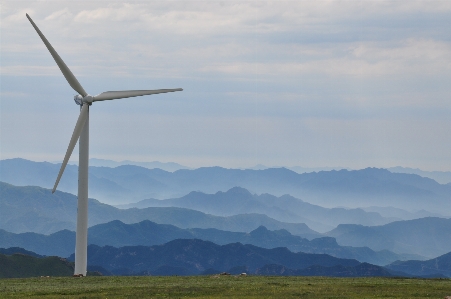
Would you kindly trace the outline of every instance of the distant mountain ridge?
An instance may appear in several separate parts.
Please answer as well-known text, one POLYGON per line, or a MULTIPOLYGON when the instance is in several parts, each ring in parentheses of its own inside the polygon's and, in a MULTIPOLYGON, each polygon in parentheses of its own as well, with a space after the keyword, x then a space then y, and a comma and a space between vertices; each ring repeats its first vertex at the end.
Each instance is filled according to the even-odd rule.
MULTIPOLYGON (((137 246, 116 248, 108 246, 100 247, 93 245, 88 246, 88 276, 109 275, 204 275, 220 273, 225 270, 232 274, 238 274, 245 273, 259 275, 282 275, 355 277, 388 276, 400 275, 398 273, 393 273, 382 267, 347 259, 338 259, 325 255, 293 253, 283 248, 277 248, 269 250, 249 245, 244 245, 237 243, 219 246, 209 242, 198 240, 176 240, 166 244, 151 247, 137 246), (287 267, 288 262, 292 268, 287 267)), ((59 257, 41 257, 32 252, 26 252, 32 255, 23 254, 23 248, 0 248, 0 252, 8 252, 4 254, 0 253, 0 278, 18 278, 48 276, 71 276, 73 272, 73 263, 59 257)), ((68 260, 73 260, 73 254, 68 260)))
MULTIPOLYGON (((283 248, 267 249, 236 243, 220 246, 202 240, 186 240, 180 239, 158 246, 133 246, 117 248, 109 246, 100 247, 95 245, 89 245, 88 276, 109 275, 181 275, 214 274, 222 272, 228 267, 227 273, 236 274, 245 273, 257 275, 286 276, 320 276, 353 277, 397 276, 408 277, 451 277, 451 252, 431 260, 425 261, 417 261, 395 262, 385 267, 378 266, 367 263, 359 263, 351 259, 339 259, 321 254, 292 253, 283 248)), ((0 248, 0 278, 18 278, 46 276, 71 276, 74 268, 74 263, 58 256, 44 257, 20 248, 0 248)), ((73 260, 74 254, 68 259, 73 260)))
POLYGON ((451 184, 451 171, 426 171, 416 168, 417 169, 405 167, 396 166, 398 167, 391 167, 387 169, 390 171, 396 173, 403 173, 414 174, 419 175, 423 177, 427 177, 432 179, 436 181, 441 184, 451 184))
POLYGON ((199 211, 205 213, 220 216, 229 216, 238 214, 251 213, 263 214, 280 221, 296 223, 305 223, 314 230, 322 232, 328 231, 342 223, 355 223, 372 226, 386 224, 395 220, 395 219, 381 217, 380 214, 373 212, 366 212, 361 209, 353 209, 335 208, 329 209, 307 203, 301 200, 288 195, 277 197, 269 194, 253 195, 245 188, 235 187, 225 192, 220 191, 213 194, 207 194, 200 192, 192 192, 180 198, 162 200, 152 199, 143 200, 134 204, 117 206, 123 208, 172 207, 187 208, 199 211))
MULTIPOLYGON (((382 266, 398 260, 403 260, 419 258, 415 256, 402 256, 386 250, 376 252, 366 247, 349 247, 339 246, 334 238, 326 237, 318 238, 311 241, 291 234, 285 230, 270 231, 262 225, 249 233, 233 232, 211 229, 201 229, 197 228, 183 229, 170 225, 157 224, 147 220, 132 224, 126 224, 118 220, 90 227, 88 234, 88 244, 118 247, 143 245, 142 246, 160 245, 176 239, 197 239, 214 242, 219 245, 224 245, 237 242, 269 249, 279 247, 285 247, 294 252, 302 251, 306 253, 327 254, 335 257, 352 259, 382 266)), ((75 235, 73 231, 63 230, 47 236, 34 233, 15 234, 0 230, 0 247, 21 247, 43 255, 69 256, 75 248, 75 235)))
POLYGON ((9 248, 1 248, 0 246, 0 254, 7 255, 19 254, 32 256, 33 257, 41 258, 45 256, 36 253, 32 251, 30 251, 20 247, 11 247, 5 246, 9 248))
MULTIPOLYGON (((220 246, 211 242, 193 239, 178 239, 162 245, 152 246, 128 246, 119 248, 108 246, 101 247, 94 245, 88 246, 88 264, 100 266, 115 275, 191 275, 220 273, 224 271, 234 274, 244 273, 259 275, 291 275, 348 277, 391 276, 401 276, 406 277, 413 276, 442 277, 451 271, 451 265, 447 264, 449 254, 439 258, 443 261, 439 266, 442 271, 427 275, 417 275, 392 268, 388 268, 365 263, 350 259, 338 259, 325 254, 294 253, 284 248, 265 249, 251 245, 244 245, 240 243, 233 243, 220 246)), ((73 254, 69 259, 73 260, 73 254)))
MULTIPOLYGON (((449 223, 450 219, 431 217, 408 221, 398 221, 382 226, 340 225, 335 229, 326 234, 337 239, 338 244, 345 246, 362 247, 366 246, 376 251, 386 249, 399 254, 415 254, 432 258, 450 251, 451 241, 449 223)), ((213 228, 224 231, 243 232, 250 232, 262 225, 271 231, 285 229, 294 235, 310 239, 323 236, 301 223, 286 223, 275 220, 265 215, 257 214, 244 214, 225 217, 215 216, 196 211, 183 208, 153 208, 121 210, 94 200, 89 199, 89 225, 93 225, 109 222, 113 220, 120 220, 125 223, 135 223, 145 220, 149 220, 161 224, 171 224, 181 228, 213 228)), ((37 187, 18 187, 0 182, 0 228, 12 233, 32 232, 48 234, 65 229, 74 230, 76 215, 76 196, 58 191, 52 195, 50 190, 37 187)))
MULTIPOLYGON (((392 206, 396 208, 407 209, 426 210, 432 212, 451 214, 451 185, 442 185, 431 179, 412 174, 392 173, 384 169, 369 168, 355 171, 324 171, 300 174, 284 168, 259 170, 250 170, 228 169, 217 167, 205 167, 192 170, 185 169, 169 172, 158 169, 150 169, 129 165, 114 168, 102 167, 90 167, 90 195, 102 201, 114 204, 132 202, 148 198, 173 198, 182 196, 194 190, 206 193, 213 193, 239 186, 258 194, 268 193, 278 196, 289 194, 304 201, 327 207, 345 206, 350 207, 360 207, 373 206, 375 201, 380 206, 392 206)), ((34 185, 51 188, 60 165, 43 162, 33 162, 21 159, 0 160, 0 181, 18 185, 34 185)), ((76 193, 77 179, 77 167, 69 165, 60 183, 60 189, 72 193, 76 193)))
POLYGON ((420 210, 409 212, 405 210, 391 207, 382 207, 373 206, 369 207, 361 208, 365 211, 370 212, 374 212, 380 214, 380 215, 389 219, 402 220, 410 220, 428 217, 438 217, 443 218, 444 216, 438 213, 434 213, 424 210, 420 210))
POLYGON ((443 255, 429 260, 423 261, 409 260, 411 261, 398 261, 386 266, 386 268, 395 271, 399 271, 407 273, 418 276, 429 277, 437 276, 437 274, 441 274, 447 277, 451 278, 451 252, 443 255))
MULTIPOLYGON (((429 178, 434 180, 441 184, 446 184, 451 183, 451 171, 425 171, 417 168, 413 168, 397 166, 395 167, 384 168, 391 172, 396 173, 415 174, 420 176, 429 178)), ((323 171, 340 170, 344 169, 349 170, 354 170, 344 167, 317 167, 313 168, 297 166, 290 167, 285 167, 298 173, 305 173, 323 171)), ((271 168, 276 168, 274 167, 269 167, 262 165, 258 165, 250 169, 261 170, 271 168)))
MULTIPOLYGON (((178 239, 162 245, 148 246, 130 246, 118 248, 107 246, 101 247, 94 245, 88 246, 88 264, 100 266, 116 274, 124 275, 151 274, 162 267, 180 268, 185 270, 181 272, 193 275, 200 274, 209 269, 213 269, 217 271, 226 271, 235 267, 245 267, 248 273, 254 273, 260 268, 268 264, 275 264, 296 269, 300 269, 315 265, 327 267, 339 265, 351 267, 361 264, 355 260, 335 258, 327 255, 317 254, 294 253, 285 248, 265 249, 250 245, 244 245, 240 243, 234 243, 220 246, 211 242, 193 239, 188 240, 178 239)), ((73 259, 73 254, 68 260, 73 259)))
POLYGON ((154 169, 156 168, 164 170, 169 172, 173 172, 182 169, 192 169, 174 162, 161 162, 157 161, 147 162, 141 162, 128 160, 118 161, 108 160, 104 159, 90 158, 89 161, 89 165, 99 167, 108 167, 112 168, 125 165, 131 165, 143 167, 150 169, 154 169))
MULTIPOLYGON (((58 191, 52 194, 51 190, 33 186, 19 187, 0 182, 0 228, 13 233, 32 232, 48 234, 65 229, 74 230, 76 217, 77 199, 74 195, 58 191)), ((159 208, 133 209, 122 210, 99 202, 93 199, 89 199, 89 225, 94 225, 115 220, 120 220, 126 223, 135 223, 144 220, 149 220, 162 224, 171 224, 181 228, 214 228, 224 230, 242 232, 249 232, 262 225, 272 230, 285 229, 296 235, 311 237, 320 235, 302 223, 287 223, 278 221, 261 214, 244 214, 225 217, 215 216, 192 210, 181 208, 159 208)))
MULTIPOLYGON (((323 276, 346 277, 374 277, 379 276, 388 277, 392 276, 438 278, 451 277, 451 252, 439 257, 426 261, 415 261, 395 262, 385 267, 378 266, 367 263, 359 263, 355 260, 334 258, 327 255, 318 254, 292 253, 284 248, 264 249, 255 246, 236 243, 220 246, 209 242, 198 240, 185 240, 181 239, 157 246, 133 246, 116 248, 109 246, 100 247, 95 245, 89 245, 88 276, 97 275, 180 275, 215 274, 225 270, 232 274, 246 273, 255 275, 288 276, 323 276)), ((0 248, 0 278, 18 278, 48 276, 72 276, 74 263, 57 256, 45 257, 21 248, 0 248)), ((74 255, 70 255, 69 260, 73 260, 74 255)))
POLYGON ((451 219, 432 217, 427 217, 413 220, 401 221, 393 222, 385 225, 368 227, 360 225, 342 224, 333 230, 324 235, 335 237, 339 245, 359 247, 366 246, 376 251, 384 249, 387 249, 396 253, 413 253, 432 258, 446 253, 451 251, 451 219))

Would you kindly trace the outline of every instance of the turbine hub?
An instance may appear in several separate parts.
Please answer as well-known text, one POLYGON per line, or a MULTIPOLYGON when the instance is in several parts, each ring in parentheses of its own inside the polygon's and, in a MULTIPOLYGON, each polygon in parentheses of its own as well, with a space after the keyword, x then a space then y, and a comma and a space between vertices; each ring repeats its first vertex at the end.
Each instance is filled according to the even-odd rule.
POLYGON ((76 95, 75 97, 74 95, 74 100, 77 105, 81 106, 86 103, 86 104, 91 105, 93 101, 93 97, 91 95, 87 95, 84 97, 83 97, 80 95, 76 95))
POLYGON ((92 96, 88 94, 88 96, 87 94, 84 98, 83 96, 83 103, 85 103, 89 105, 91 105, 93 101, 93 97, 92 96))

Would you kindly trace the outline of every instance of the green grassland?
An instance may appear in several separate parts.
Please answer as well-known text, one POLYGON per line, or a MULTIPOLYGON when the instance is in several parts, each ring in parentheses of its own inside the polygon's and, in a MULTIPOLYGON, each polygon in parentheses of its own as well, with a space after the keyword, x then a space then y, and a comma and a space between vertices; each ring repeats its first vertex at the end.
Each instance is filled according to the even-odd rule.
POLYGON ((173 276, 171 277, 92 277, 74 278, 70 277, 58 278, 0 279, 0 298, 443 298, 451 295, 451 279, 415 279, 393 278, 341 278, 307 277, 221 276, 201 276, 179 277, 173 276))

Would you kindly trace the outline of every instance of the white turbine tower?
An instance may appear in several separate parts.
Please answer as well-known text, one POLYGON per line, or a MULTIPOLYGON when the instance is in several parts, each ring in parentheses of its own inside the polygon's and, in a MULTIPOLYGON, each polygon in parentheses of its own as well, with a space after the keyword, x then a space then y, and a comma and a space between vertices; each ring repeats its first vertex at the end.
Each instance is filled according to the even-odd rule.
POLYGON ((78 185, 78 205, 76 235, 75 262, 75 266, 74 275, 80 276, 81 275, 85 276, 87 271, 87 240, 88 218, 88 171, 89 149, 89 107, 93 102, 155 94, 179 91, 184 90, 180 88, 174 89, 144 90, 108 91, 95 96, 91 96, 86 92, 73 74, 48 41, 27 13, 27 17, 49 51, 71 87, 80 94, 75 96, 74 100, 80 107, 80 113, 77 121, 66 153, 54 186, 52 192, 54 194, 69 159, 78 140, 79 140, 79 162, 78 185))

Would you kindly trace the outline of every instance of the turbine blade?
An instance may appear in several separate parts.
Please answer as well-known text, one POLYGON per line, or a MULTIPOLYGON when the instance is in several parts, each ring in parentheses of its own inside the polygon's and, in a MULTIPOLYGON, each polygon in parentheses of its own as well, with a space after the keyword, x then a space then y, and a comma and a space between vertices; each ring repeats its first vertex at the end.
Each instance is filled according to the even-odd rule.
POLYGON ((57 187, 63 173, 70 157, 73 151, 81 133, 86 121, 88 114, 89 110, 89 106, 88 104, 84 104, 81 109, 80 114, 75 126, 66 154, 64 158, 58 175, 53 189, 51 193, 54 193, 57 187))
POLYGON ((76 78, 61 58, 48 41, 33 21, 27 13, 26 15, 27 17, 34 28, 44 43, 57 64, 70 86, 77 92, 84 97, 88 94, 86 92, 76 78))
POLYGON ((93 102, 98 101, 110 100, 124 98, 125 98, 148 95, 163 93, 174 92, 184 90, 181 88, 178 88, 174 89, 170 89, 148 90, 137 90, 115 91, 110 91, 104 92, 94 97, 93 98, 93 102))

